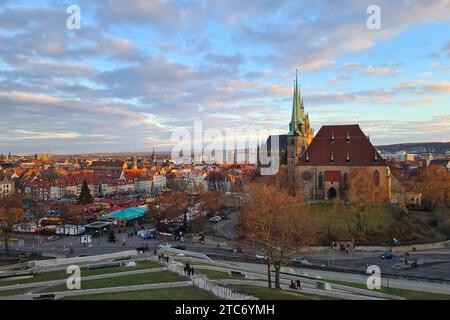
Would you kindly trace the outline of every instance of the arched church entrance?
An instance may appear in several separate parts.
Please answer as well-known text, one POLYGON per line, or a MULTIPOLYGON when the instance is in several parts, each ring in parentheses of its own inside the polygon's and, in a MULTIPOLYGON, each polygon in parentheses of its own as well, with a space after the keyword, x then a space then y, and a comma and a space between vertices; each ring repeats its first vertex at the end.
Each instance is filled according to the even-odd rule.
POLYGON ((335 188, 333 187, 332 187, 328 190, 327 194, 327 198, 331 200, 332 199, 336 198, 337 194, 337 192, 335 188))

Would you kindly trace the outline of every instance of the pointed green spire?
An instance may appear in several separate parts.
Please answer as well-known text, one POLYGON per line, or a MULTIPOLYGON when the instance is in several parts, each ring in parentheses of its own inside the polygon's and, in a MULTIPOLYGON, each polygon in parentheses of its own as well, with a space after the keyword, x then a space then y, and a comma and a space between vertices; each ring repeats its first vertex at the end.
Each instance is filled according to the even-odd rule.
POLYGON ((291 121, 289 127, 289 133, 290 135, 294 135, 298 133, 298 106, 298 88, 297 69, 296 72, 296 78, 294 86, 294 92, 293 101, 292 114, 291 121))
POLYGON ((296 98, 297 114, 297 122, 301 114, 301 97, 300 88, 298 80, 298 74, 296 69, 296 88, 297 94, 296 98))

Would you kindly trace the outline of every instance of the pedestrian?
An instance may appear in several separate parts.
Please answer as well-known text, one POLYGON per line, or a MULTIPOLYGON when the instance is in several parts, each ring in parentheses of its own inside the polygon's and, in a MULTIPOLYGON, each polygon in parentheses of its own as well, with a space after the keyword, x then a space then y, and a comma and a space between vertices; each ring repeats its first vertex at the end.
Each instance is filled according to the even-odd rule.
POLYGON ((190 270, 191 272, 192 277, 194 274, 194 269, 192 266, 190 270))
POLYGON ((155 257, 157 254, 157 249, 155 247, 154 252, 155 257))
POLYGON ((296 284, 296 288, 300 290, 302 290, 300 281, 301 280, 297 279, 296 284))
POLYGON ((294 289, 296 289, 296 283, 293 281, 295 280, 291 280, 291 284, 290 284, 289 288, 294 289))

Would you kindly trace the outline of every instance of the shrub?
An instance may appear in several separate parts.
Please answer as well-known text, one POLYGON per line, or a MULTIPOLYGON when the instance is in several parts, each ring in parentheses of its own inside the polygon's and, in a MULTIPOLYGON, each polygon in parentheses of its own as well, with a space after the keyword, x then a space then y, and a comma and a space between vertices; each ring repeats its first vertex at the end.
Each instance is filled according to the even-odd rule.
POLYGON ((427 220, 427 224, 431 227, 437 227, 439 223, 439 219, 436 217, 431 217, 427 220))
POLYGON ((446 235, 447 239, 450 238, 450 219, 448 219, 443 221, 438 224, 438 229, 446 235))

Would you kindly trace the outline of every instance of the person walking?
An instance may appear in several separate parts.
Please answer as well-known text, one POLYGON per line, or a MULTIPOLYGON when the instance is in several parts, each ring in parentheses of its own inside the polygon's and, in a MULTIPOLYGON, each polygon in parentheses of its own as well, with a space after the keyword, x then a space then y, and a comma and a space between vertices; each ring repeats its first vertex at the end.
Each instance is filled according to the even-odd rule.
POLYGON ((300 281, 301 280, 297 279, 296 284, 296 288, 300 290, 302 290, 300 281))
POLYGON ((294 289, 296 289, 296 284, 294 280, 291 280, 291 284, 290 284, 289 288, 294 289))
POLYGON ((195 275, 194 274, 194 269, 192 266, 190 270, 191 272, 191 276, 195 275))

